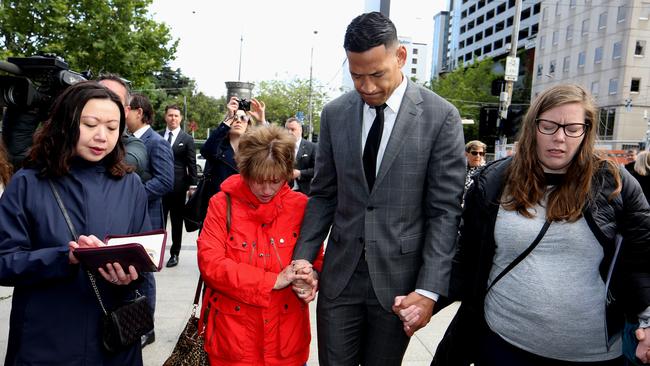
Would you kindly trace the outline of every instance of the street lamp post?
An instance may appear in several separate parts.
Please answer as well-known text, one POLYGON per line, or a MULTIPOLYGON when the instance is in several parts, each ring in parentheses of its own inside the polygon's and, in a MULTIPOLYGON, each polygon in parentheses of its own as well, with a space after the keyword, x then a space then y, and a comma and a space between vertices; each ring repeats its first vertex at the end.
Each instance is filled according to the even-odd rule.
MULTIPOLYGON (((313 60, 314 42, 312 38, 312 42, 310 56, 310 63, 309 86, 308 107, 309 129, 308 140, 312 142, 313 134, 313 107, 312 92, 313 86, 312 88, 313 78, 313 60)), ((313 34, 315 35, 319 32, 314 29, 313 34)))

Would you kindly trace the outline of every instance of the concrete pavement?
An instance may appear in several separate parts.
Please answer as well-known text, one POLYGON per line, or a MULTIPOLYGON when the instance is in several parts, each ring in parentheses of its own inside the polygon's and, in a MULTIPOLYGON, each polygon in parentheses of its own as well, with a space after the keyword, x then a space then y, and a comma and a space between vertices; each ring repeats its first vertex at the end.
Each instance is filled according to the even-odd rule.
MULTIPOLYGON (((198 232, 193 233, 184 233, 179 265, 173 268, 164 268, 161 272, 156 274, 157 288, 157 304, 155 317, 156 329, 156 341, 143 350, 144 366, 161 366, 170 354, 181 331, 189 318, 199 273, 196 261, 196 240, 198 232)), ((436 348, 447 326, 457 309, 457 303, 438 313, 426 327, 418 331, 412 339, 407 350, 404 360, 403 365, 408 366, 428 366, 432 358, 436 348)), ((7 344, 8 327, 12 288, 0 287, 0 362, 4 361, 7 344)), ((315 302, 311 302, 312 336, 311 350, 308 365, 313 366, 318 365, 316 339, 315 302)), ((165 263, 169 256, 167 252, 165 263)))

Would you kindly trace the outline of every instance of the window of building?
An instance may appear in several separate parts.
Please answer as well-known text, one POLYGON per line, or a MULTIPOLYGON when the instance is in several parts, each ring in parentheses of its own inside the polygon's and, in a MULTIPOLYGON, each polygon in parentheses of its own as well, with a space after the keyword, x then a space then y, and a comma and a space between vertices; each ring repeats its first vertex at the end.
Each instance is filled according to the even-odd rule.
POLYGON ((626 17, 627 10, 625 5, 618 7, 617 16, 617 21, 618 23, 623 22, 625 21, 626 17))
POLYGON ((504 29, 504 22, 502 21, 500 22, 498 22, 495 26, 495 32, 498 32, 504 29))
POLYGON ((486 12, 485 17, 486 20, 488 20, 492 19, 495 15, 495 10, 493 9, 486 12))
POLYGON ((613 78, 609 80, 609 83, 608 92, 610 95, 617 94, 618 88, 618 80, 617 78, 613 78))
POLYGON ((542 64, 538 64, 537 69, 537 76, 540 77, 542 76, 543 72, 543 66, 542 64))
POLYGON ((560 16, 560 1, 558 0, 555 5, 555 16, 558 17, 560 16))
POLYGON ((468 31, 474 28, 474 22, 473 20, 467 23, 467 29, 468 31))
POLYGON ((586 59, 586 55, 585 51, 581 51, 578 56, 578 68, 583 68, 585 65, 586 59))
POLYGON ((488 27, 490 28, 486 28, 484 32, 485 37, 487 37, 493 34, 493 27, 488 27))
POLYGON ((506 9, 506 5, 505 3, 501 3, 497 8, 496 11, 497 9, 497 14, 499 14, 503 13, 506 9))
POLYGON ((592 96, 598 96, 599 94, 599 90, 600 86, 599 85, 599 81, 593 81, 591 85, 591 92, 592 96))
POLYGON ((468 14, 472 14, 474 13, 476 9, 475 5, 471 5, 468 10, 468 14))
POLYGON ((613 139, 614 126, 616 111, 614 108, 602 108, 600 111, 598 131, 598 137, 603 140, 609 140, 613 139))
POLYGON ((461 13, 461 19, 463 19, 467 17, 467 10, 463 10, 461 13))
POLYGON ((563 71, 564 73, 568 73, 570 68, 570 56, 565 56, 563 60, 563 71))
POLYGON ((513 24, 514 19, 513 16, 511 16, 507 18, 506 25, 508 27, 512 26, 513 24))
POLYGON ((478 3, 478 8, 476 9, 480 9, 485 6, 485 0, 479 0, 478 3))
POLYGON ((493 44, 493 49, 496 50, 497 50, 503 47, 503 42, 500 38, 499 40, 496 40, 493 44))
POLYGON ((547 9, 549 9, 545 7, 542 11, 542 21, 547 21, 547 9))
POLYGON ((522 11, 520 16, 520 20, 524 20, 530 17, 531 13, 531 9, 530 7, 522 11))
POLYGON ((567 26, 566 33, 566 40, 571 40, 573 37, 573 24, 571 24, 567 26))
POLYGON ((552 36, 552 45, 556 45, 558 44, 559 36, 559 32, 557 31, 553 31, 552 36))
POLYGON ((458 65, 462 65, 463 61, 463 57, 462 56, 458 58, 457 63, 458 65))
POLYGON ((418 54, 418 49, 416 48, 413 49, 413 54, 416 55, 418 54))
POLYGON ((458 48, 464 48, 465 41, 463 40, 464 41, 460 41, 458 45, 458 48))
POLYGON ((584 36, 588 34, 589 28, 589 19, 585 19, 584 21, 583 19, 581 30, 581 34, 584 36))
POLYGON ((488 44, 483 47, 483 53, 486 54, 490 52, 491 52, 492 48, 492 44, 488 44))
POLYGON ((417 58, 412 58, 412 64, 417 64, 417 60, 418 62, 417 58))
POLYGON ((520 29, 518 39, 521 40, 522 40, 528 37, 529 28, 525 28, 521 30, 520 29))
POLYGON ((465 62, 471 61, 472 57, 472 53, 470 52, 466 54, 465 53, 464 60, 465 58, 465 62))
POLYGON ((505 37, 505 43, 507 44, 511 43, 511 35, 509 35, 505 37))
POLYGON ((471 36, 467 38, 466 41, 466 46, 470 46, 469 45, 473 44, 473 36, 471 36))
POLYGON ((594 59, 594 63, 597 64, 601 63, 602 62, 603 54, 603 47, 601 46, 602 47, 597 47, 595 50, 594 59))
POLYGON ((569 8, 571 9, 575 9, 577 4, 577 0, 570 0, 569 3, 569 8))
POLYGON ((464 25, 460 27, 460 32, 461 34, 465 33, 466 29, 466 26, 464 25))
POLYGON ((539 37, 539 46, 541 50, 545 49, 545 35, 544 37, 543 35, 539 37))
POLYGON ((615 59, 620 59, 622 55, 622 42, 620 41, 613 43, 613 51, 612 58, 615 59))
POLYGON ((607 12, 604 12, 599 15, 598 25, 598 29, 601 30, 606 28, 607 16, 607 12))
POLYGON ((533 14, 538 14, 540 11, 541 6, 541 2, 536 3, 533 7, 533 14))
POLYGON ((554 75, 555 73, 556 64, 556 60, 551 60, 549 64, 549 73, 550 75, 554 75))
POLYGON ((479 32, 474 35, 474 40, 477 42, 483 38, 483 33, 481 32, 479 32))
POLYGON ((538 34, 538 23, 536 23, 531 26, 531 31, 530 35, 532 36, 538 34))
POLYGON ((476 19, 476 25, 479 25, 483 23, 484 21, 484 16, 482 15, 480 16, 476 19))
POLYGON ((482 55, 481 50, 481 48, 478 48, 474 50, 474 56, 478 57, 477 58, 482 55))
POLYGON ((516 1, 514 0, 509 0, 508 7, 509 8, 513 8, 515 5, 516 1))
POLYGON ((640 91, 640 85, 641 79, 639 78, 632 78, 630 88, 630 92, 633 93, 639 93, 640 91))
POLYGON ((646 41, 644 40, 637 40, 635 44, 635 48, 634 53, 635 56, 644 56, 645 50, 646 41))
POLYGON ((411 68, 411 74, 413 75, 417 74, 417 69, 415 68, 411 68))

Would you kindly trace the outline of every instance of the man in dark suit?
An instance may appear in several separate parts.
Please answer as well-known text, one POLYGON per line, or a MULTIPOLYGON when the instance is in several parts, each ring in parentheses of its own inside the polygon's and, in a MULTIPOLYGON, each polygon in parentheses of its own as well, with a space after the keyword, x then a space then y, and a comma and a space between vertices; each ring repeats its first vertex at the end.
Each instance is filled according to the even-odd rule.
POLYGON ((308 140, 303 139, 302 134, 303 131, 301 122, 296 117, 291 117, 285 121, 285 126, 296 138, 295 167, 293 171, 293 176, 294 180, 289 183, 293 190, 296 190, 308 195, 310 191, 311 181, 314 175, 315 153, 316 145, 308 140))
POLYGON ((166 129, 160 132, 164 139, 171 145, 174 158, 174 178, 173 191, 163 197, 163 215, 166 227, 166 221, 169 213, 171 218, 172 244, 170 251, 170 258, 165 266, 169 267, 175 267, 178 263, 182 240, 183 220, 183 213, 187 192, 191 185, 196 185, 197 181, 196 158, 196 153, 194 139, 188 134, 182 130, 180 126, 182 119, 180 108, 174 104, 166 107, 165 113, 166 129))
MULTIPOLYGON (((300 258, 312 262, 331 228, 319 282, 320 290, 317 307, 319 365, 400 365, 411 335, 429 321, 438 297, 448 294, 449 278, 460 216, 465 169, 463 132, 459 113, 452 105, 431 91, 410 81, 400 72, 407 58, 407 48, 399 44, 395 27, 388 18, 376 12, 361 15, 353 20, 347 28, 344 44, 355 89, 327 104, 323 109, 314 177, 302 227, 293 255, 297 269, 306 264, 300 258)), ((304 291, 293 286, 299 297, 304 297, 304 291)))
POLYGON ((149 202, 148 207, 153 229, 165 229, 164 224, 162 202, 163 196, 172 191, 174 182, 174 159, 171 147, 168 142, 163 139, 161 135, 152 130, 150 125, 153 120, 154 112, 149 100, 143 95, 139 94, 132 94, 130 101, 130 112, 126 120, 128 131, 141 140, 146 147, 149 160, 149 164, 148 171, 151 177, 144 182, 149 202))

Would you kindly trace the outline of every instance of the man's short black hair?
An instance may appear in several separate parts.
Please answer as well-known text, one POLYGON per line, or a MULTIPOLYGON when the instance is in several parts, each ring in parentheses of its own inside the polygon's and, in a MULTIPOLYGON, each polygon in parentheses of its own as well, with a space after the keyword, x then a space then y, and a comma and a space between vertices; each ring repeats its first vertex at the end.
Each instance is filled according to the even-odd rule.
POLYGON ((130 98, 130 81, 126 79, 121 77, 120 75, 112 73, 104 73, 99 75, 97 79, 97 81, 107 80, 111 80, 116 82, 121 85, 125 88, 127 93, 126 98, 126 102, 127 104, 130 98))
POLYGON ((153 108, 147 97, 141 94, 132 94, 130 102, 130 106, 132 110, 143 109, 143 122, 150 125, 153 121, 154 113, 153 108))
POLYGON ((358 53, 366 51, 377 46, 383 45, 387 48, 396 44, 398 40, 396 28, 392 21, 379 12, 370 12, 358 16, 348 25, 345 36, 344 47, 346 51, 358 53))

